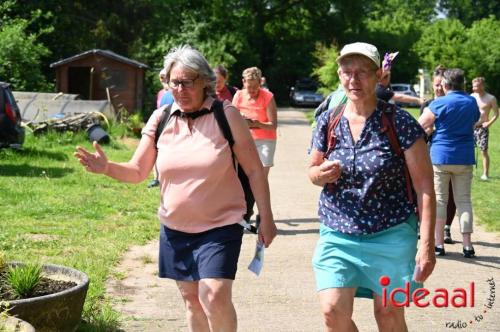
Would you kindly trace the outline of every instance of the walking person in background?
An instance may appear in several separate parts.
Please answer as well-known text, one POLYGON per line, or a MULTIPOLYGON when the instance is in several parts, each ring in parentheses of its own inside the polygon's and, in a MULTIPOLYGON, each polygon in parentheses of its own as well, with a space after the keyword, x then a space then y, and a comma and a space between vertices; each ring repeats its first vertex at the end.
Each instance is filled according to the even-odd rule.
MULTIPOLYGON (((354 297, 374 298, 374 311, 379 331, 407 331, 403 306, 397 306, 392 303, 383 303, 380 277, 387 276, 390 281, 387 292, 397 287, 404 288, 408 282, 411 294, 432 273, 435 264, 434 241, 435 196, 432 181, 432 166, 430 162, 422 128, 410 114, 377 98, 375 93, 376 85, 382 74, 379 53, 375 46, 364 43, 353 43, 343 47, 337 60, 339 66, 338 75, 348 99, 347 104, 340 106, 342 111, 340 121, 333 129, 329 126, 332 113, 340 108, 329 110, 320 115, 313 137, 309 178, 313 184, 323 187, 319 201, 320 237, 312 260, 320 303, 327 331, 358 331, 352 318, 354 297), (405 157, 394 152, 389 134, 381 134, 385 114, 389 106, 393 111, 393 132, 405 157), (408 196, 405 167, 411 177, 418 202, 408 196), (420 229, 421 239, 417 253, 417 217, 415 213, 417 202, 421 221, 420 229), (335 144, 330 145, 332 136, 337 138, 335 144)), ((396 296, 396 301, 401 302, 404 298, 396 296)))
POLYGON ((261 79, 261 88, 269 90, 269 88, 267 84, 267 80, 266 77, 262 76, 261 79))
POLYGON ((485 181, 489 179, 489 170, 490 160, 488 152, 489 128, 498 118, 499 112, 496 98, 485 91, 484 83, 485 81, 484 77, 475 77, 472 82, 473 93, 471 94, 476 100, 481 114, 479 122, 477 123, 474 131, 475 141, 481 152, 483 160, 483 173, 480 179, 485 181), (493 116, 490 120, 490 111, 493 111, 493 116))
POLYGON ((158 214, 160 221, 159 277, 174 279, 185 303, 189 331, 237 331, 237 318, 232 299, 232 288, 236 273, 242 240, 243 228, 240 224, 246 211, 244 194, 233 164, 233 152, 247 175, 261 215, 261 223, 258 236, 261 243, 268 248, 277 233, 271 209, 268 183, 247 125, 236 108, 227 101, 223 103, 223 109, 234 138, 232 150, 220 129, 212 108, 215 101, 212 96, 215 92, 215 75, 203 55, 186 45, 169 52, 165 58, 166 78, 175 100, 171 110, 171 117, 160 134, 157 145, 155 145, 156 130, 162 115, 162 109, 155 110, 142 132, 142 137, 131 161, 120 163, 109 161, 101 147, 94 141, 95 153, 78 146, 75 155, 87 171, 105 175, 123 182, 138 183, 146 178, 157 160, 160 177, 161 200, 158 214))
POLYGON ((466 94, 464 90, 464 73, 461 69, 455 68, 446 70, 443 75, 442 84, 446 96, 435 99, 423 112, 419 119, 420 125, 428 132, 435 128, 432 137, 430 151, 434 174, 434 181, 437 204, 437 212, 435 234, 435 255, 440 256, 445 255, 444 242, 444 228, 447 215, 447 209, 449 186, 451 180, 453 192, 463 240, 463 256, 470 259, 476 255, 471 240, 471 235, 473 231, 473 215, 471 197, 472 170, 475 163, 474 150, 474 126, 479 119, 480 115, 478 107, 474 98, 466 94))
MULTIPOLYGON (((448 195, 449 195, 447 207, 447 212, 446 223, 444 227, 444 244, 454 244, 451 235, 451 226, 456 214, 456 207, 453 196, 452 184, 450 179, 450 183, 448 195)), ((442 65, 438 65, 434 71, 433 76, 433 84, 432 86, 434 94, 434 99, 428 100, 421 106, 420 111, 420 116, 426 107, 436 98, 441 97, 445 95, 442 84, 443 75, 446 68, 442 65)), ((427 141, 429 142, 429 146, 432 138, 432 134, 434 127, 428 128, 427 135, 427 141)))
POLYGON ((276 133, 277 125, 277 109, 273 94, 269 90, 261 88, 261 81, 262 75, 260 70, 256 67, 252 67, 244 70, 242 75, 243 89, 236 92, 232 102, 234 106, 238 108, 246 120, 256 144, 260 159, 267 177, 274 162, 274 155, 276 147, 276 141, 277 137, 276 133))
POLYGON ((168 83, 166 80, 166 71, 164 67, 160 72, 159 74, 159 78, 161 85, 162 83, 162 88, 157 94, 157 100, 156 107, 159 108, 164 105, 171 104, 173 103, 173 96, 171 91, 169 91, 168 83))
POLYGON ((216 77, 216 83, 215 87, 217 99, 221 101, 227 100, 231 102, 237 90, 236 88, 227 84, 228 75, 227 71, 225 67, 219 64, 214 69, 216 77))
MULTIPOLYGON (((274 163, 274 158, 277 136, 276 132, 277 126, 277 109, 273 94, 268 90, 261 87, 262 74, 259 68, 255 67, 251 67, 244 70, 242 74, 243 89, 236 92, 232 102, 235 107, 239 109, 241 113, 246 120, 257 148, 260 160, 263 166, 266 179, 268 178, 270 169, 274 163)), ((256 217, 256 227, 259 228, 260 222, 260 210, 256 217)))

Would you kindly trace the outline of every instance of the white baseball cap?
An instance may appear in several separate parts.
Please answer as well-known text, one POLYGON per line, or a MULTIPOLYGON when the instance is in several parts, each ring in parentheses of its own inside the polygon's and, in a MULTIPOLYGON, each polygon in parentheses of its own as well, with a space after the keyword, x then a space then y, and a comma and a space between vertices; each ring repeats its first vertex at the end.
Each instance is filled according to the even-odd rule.
POLYGON ((380 56, 377 48, 373 45, 367 43, 361 42, 357 42, 348 44, 343 47, 340 53, 340 56, 336 58, 337 64, 343 58, 349 55, 357 54, 365 56, 371 60, 376 64, 379 69, 380 67, 380 56))

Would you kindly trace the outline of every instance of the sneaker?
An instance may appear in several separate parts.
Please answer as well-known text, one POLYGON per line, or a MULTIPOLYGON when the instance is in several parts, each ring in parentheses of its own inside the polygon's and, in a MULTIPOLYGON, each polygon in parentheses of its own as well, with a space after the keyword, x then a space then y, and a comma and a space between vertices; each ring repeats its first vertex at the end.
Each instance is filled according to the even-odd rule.
POLYGON ((443 256, 445 255, 445 251, 444 247, 435 247, 435 255, 438 256, 443 256))
POLYGON ((475 256, 475 252, 474 248, 469 249, 463 248, 463 257, 466 258, 474 258, 475 256))
POLYGON ((488 181, 489 180, 488 176, 487 176, 483 174, 480 178, 480 179, 484 181, 488 181))
POLYGON ((444 243, 447 244, 452 244, 456 243, 452 240, 451 236, 451 232, 450 229, 445 227, 444 232, 444 243))

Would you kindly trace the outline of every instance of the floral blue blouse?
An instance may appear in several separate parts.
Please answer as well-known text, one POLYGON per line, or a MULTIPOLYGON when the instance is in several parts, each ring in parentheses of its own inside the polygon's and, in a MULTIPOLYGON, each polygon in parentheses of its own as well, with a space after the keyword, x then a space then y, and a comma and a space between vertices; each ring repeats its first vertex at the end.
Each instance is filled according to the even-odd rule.
MULTIPOLYGON (((336 147, 329 156, 328 160, 340 160, 342 169, 341 176, 333 186, 325 186, 321 193, 319 203, 319 218, 322 223, 338 232, 359 235, 379 232, 404 222, 415 211, 416 205, 409 202, 406 191, 406 182, 404 174, 404 160, 396 155, 393 151, 386 133, 381 132, 381 110, 378 104, 376 111, 367 119, 358 141, 354 143, 347 120, 344 116, 335 130, 337 137, 336 147)), ((401 149, 406 150, 412 146, 417 139, 424 136, 424 131, 416 120, 407 112, 398 108, 395 114, 395 126, 401 149)), ((327 149, 326 134, 328 123, 332 109, 319 116, 316 129, 313 134, 312 148, 324 153, 327 149)))

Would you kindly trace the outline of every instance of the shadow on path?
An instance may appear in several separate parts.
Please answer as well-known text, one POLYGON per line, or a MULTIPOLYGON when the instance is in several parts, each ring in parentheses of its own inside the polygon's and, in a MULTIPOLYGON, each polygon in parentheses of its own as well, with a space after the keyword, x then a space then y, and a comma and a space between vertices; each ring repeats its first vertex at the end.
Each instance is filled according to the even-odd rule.
POLYGON ((278 228, 278 235, 289 235, 310 234, 318 234, 318 230, 319 224, 318 219, 310 218, 303 219, 296 219, 274 220, 278 228), (301 227, 301 229, 287 229, 289 228, 284 229, 280 224, 284 224, 290 227, 301 227), (307 224, 311 226, 311 228, 304 229, 302 224, 307 224))

